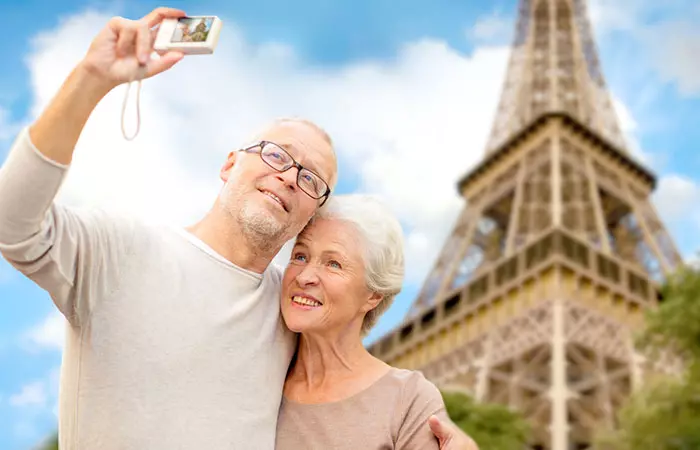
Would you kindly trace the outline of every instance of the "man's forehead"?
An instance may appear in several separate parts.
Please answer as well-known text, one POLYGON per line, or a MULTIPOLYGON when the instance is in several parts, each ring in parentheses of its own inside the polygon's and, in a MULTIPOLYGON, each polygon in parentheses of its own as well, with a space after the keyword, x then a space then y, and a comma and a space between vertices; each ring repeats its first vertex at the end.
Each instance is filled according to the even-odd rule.
POLYGON ((334 169, 331 145, 323 138, 323 136, 310 126, 300 123, 285 123, 283 124, 276 124, 261 133, 258 137, 262 140, 267 140, 273 142, 286 150, 296 160, 303 165, 327 178, 331 175, 330 171, 334 169))

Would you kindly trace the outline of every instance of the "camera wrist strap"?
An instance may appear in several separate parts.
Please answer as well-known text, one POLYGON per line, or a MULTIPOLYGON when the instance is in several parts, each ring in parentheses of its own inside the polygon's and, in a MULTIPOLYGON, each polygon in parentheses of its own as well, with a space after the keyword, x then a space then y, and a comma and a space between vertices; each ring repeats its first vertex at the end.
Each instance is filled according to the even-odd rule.
POLYGON ((140 128, 140 102, 141 78, 137 82, 138 84, 136 90, 136 130, 132 136, 128 136, 126 132, 125 125, 125 116, 128 99, 131 86, 133 80, 128 82, 126 90, 124 97, 122 108, 121 119, 121 127, 123 136, 127 141, 131 141, 138 135, 140 128))

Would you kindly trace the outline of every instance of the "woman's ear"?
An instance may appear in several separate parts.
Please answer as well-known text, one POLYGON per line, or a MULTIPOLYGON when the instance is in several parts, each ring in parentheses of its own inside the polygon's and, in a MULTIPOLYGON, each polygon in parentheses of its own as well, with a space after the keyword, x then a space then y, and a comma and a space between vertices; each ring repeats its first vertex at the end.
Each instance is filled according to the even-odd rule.
POLYGON ((366 313, 372 310, 377 307, 384 297, 384 295, 374 292, 367 300, 362 309, 363 312, 366 313))
POLYGON ((234 166, 237 158, 238 152, 233 151, 229 153, 229 154, 225 162, 222 167, 220 173, 220 177, 225 184, 228 180, 231 168, 234 166))

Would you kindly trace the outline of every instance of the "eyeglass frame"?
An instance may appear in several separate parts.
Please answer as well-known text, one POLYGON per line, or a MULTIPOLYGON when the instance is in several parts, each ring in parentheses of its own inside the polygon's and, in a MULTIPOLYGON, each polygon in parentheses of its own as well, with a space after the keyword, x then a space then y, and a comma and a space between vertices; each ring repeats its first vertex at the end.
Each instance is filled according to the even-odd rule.
POLYGON ((323 199, 318 207, 323 206, 328 199, 331 192, 327 182, 319 174, 312 170, 303 166, 299 163, 283 148, 278 144, 271 141, 266 141, 264 140, 250 146, 239 150, 248 153, 257 153, 262 161, 268 166, 279 173, 283 173, 295 167, 297 168, 296 183, 300 190, 310 197, 316 200, 323 199), (262 150, 266 144, 270 144, 276 147, 287 155, 291 161, 291 165, 282 171, 274 167, 263 158, 262 154, 262 150), (302 188, 299 183, 299 178, 302 170, 305 170, 317 176, 322 183, 327 187, 325 191, 320 197, 315 197, 302 188), (250 150, 255 148, 259 149, 254 152, 250 150))

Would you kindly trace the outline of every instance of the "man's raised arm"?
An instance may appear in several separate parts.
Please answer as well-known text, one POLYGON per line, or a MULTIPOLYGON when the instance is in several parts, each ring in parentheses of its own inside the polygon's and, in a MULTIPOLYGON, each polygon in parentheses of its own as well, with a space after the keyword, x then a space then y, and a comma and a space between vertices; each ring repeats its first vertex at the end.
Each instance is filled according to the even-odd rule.
POLYGON ((113 256, 108 249, 115 248, 113 237, 109 232, 115 225, 106 221, 101 222, 93 216, 83 217, 54 206, 54 200, 72 160, 73 151, 87 120, 97 104, 110 90, 126 81, 147 78, 168 69, 182 58, 182 54, 167 54, 158 59, 150 58, 155 32, 151 29, 164 18, 184 16, 184 11, 165 8, 158 8, 137 22, 114 17, 95 38, 83 60, 72 71, 48 106, 34 124, 19 133, 0 172, 0 252, 14 266, 49 292, 61 311, 70 318, 76 315, 76 301, 91 297, 95 292, 85 292, 96 288, 95 278, 105 274, 95 272, 107 266, 113 256))
POLYGON ((151 29, 165 18, 180 17, 186 14, 181 10, 166 8, 158 8, 136 22, 119 17, 112 18, 104 29, 96 36, 85 57, 67 78, 50 104, 30 129, 30 138, 38 150, 51 161, 65 165, 71 162, 73 150, 87 120, 99 101, 113 88, 127 81, 147 78, 167 70, 183 57, 180 53, 169 53, 158 59, 151 59, 155 31, 151 29))

